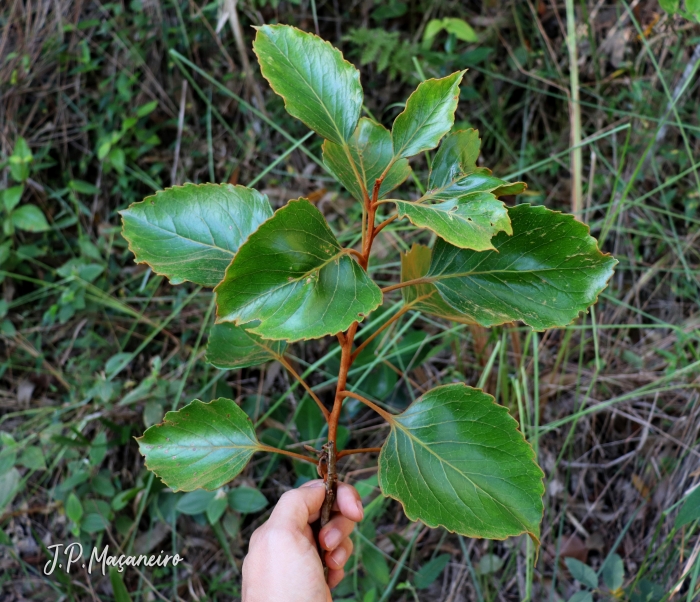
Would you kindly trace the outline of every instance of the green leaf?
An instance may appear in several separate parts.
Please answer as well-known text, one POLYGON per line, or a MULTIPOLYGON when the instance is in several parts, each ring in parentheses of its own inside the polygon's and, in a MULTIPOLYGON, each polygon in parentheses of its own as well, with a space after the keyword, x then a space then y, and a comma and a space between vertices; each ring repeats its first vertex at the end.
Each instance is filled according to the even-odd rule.
POLYGON ((19 472, 16 468, 13 467, 6 471, 7 472, 0 473, 0 510, 4 510, 11 503, 18 492, 21 476, 19 472))
POLYGON ((700 486, 698 486, 689 494, 687 498, 676 517, 674 524, 677 529, 695 520, 700 519, 700 486))
POLYGON ((184 494, 178 501, 176 507, 177 511, 187 515, 195 515, 203 513, 206 511, 210 503, 216 497, 216 492, 212 491, 205 491, 200 489, 184 494))
POLYGON ((444 24, 442 19, 431 19, 427 24, 424 31, 423 36, 423 44, 426 48, 430 48, 435 38, 440 32, 444 30, 444 24))
POLYGON ((593 589, 598 587, 598 578, 595 570, 577 559, 568 556, 565 560, 566 565, 573 578, 585 586, 593 589))
POLYGON ((237 476, 260 447, 252 422, 234 401, 222 397, 209 403, 196 400, 180 410, 166 413, 163 423, 150 427, 138 441, 141 453, 145 456, 146 467, 153 472, 167 485, 175 490, 191 491, 198 488, 213 490, 219 488, 237 476))
POLYGON ((11 213, 12 211, 17 205, 21 199, 24 189, 23 183, 22 185, 11 187, 1 192, 4 207, 6 212, 11 213))
POLYGON ((498 572, 503 566, 504 562, 502 558, 493 554, 483 554, 476 566, 476 573, 479 575, 486 575, 498 572))
POLYGON ((23 182, 29 177, 29 167, 33 160, 33 155, 26 141, 22 136, 16 140, 13 152, 8 161, 12 178, 18 182, 23 182))
POLYGON ((316 338, 346 330, 355 321, 360 320, 381 304, 382 296, 381 291, 360 266, 341 247, 319 210, 305 199, 297 199, 281 208, 243 244, 226 272, 225 278, 215 289, 217 304, 217 322, 234 322, 241 325, 260 319, 260 324, 248 328, 249 332, 271 339, 285 339, 289 341, 316 338))
POLYGON ((414 584, 417 589, 427 589, 441 575, 451 558, 451 554, 441 554, 428 562, 418 570, 414 578, 414 584))
POLYGON ((154 100, 139 107, 136 112, 136 116, 140 118, 146 116, 156 109, 158 105, 158 101, 154 100))
POLYGON ((189 281, 211 288, 219 283, 239 247, 259 225, 272 216, 272 209, 266 196, 253 189, 227 184, 186 184, 161 191, 121 212, 123 223, 123 234, 138 263, 146 263, 157 273, 167 276, 173 285, 189 281))
POLYGON ((94 195, 99 192, 98 188, 92 184, 82 180, 76 179, 72 180, 68 183, 68 187, 77 193, 94 195))
POLYGON ((79 525, 81 519, 83 515, 83 508, 81 503, 79 499, 75 494, 76 493, 71 492, 68 497, 65 506, 65 510, 66 514, 70 520, 79 525))
POLYGON ((393 157, 393 146, 390 132, 382 125, 364 117, 359 120, 357 127, 347 145, 352 160, 352 164, 346 153, 345 146, 326 140, 323 145, 323 159, 325 164, 347 190, 359 201, 364 201, 365 192, 371 198, 376 180, 390 167, 381 184, 378 199, 382 197, 405 181, 411 171, 407 159, 399 159, 392 163, 393 157))
POLYGON ((526 188, 525 183, 521 182, 510 183, 492 176, 487 168, 477 167, 477 162, 480 152, 481 141, 477 130, 473 129, 455 131, 447 136, 441 144, 435 156, 428 179, 428 191, 420 200, 429 200, 434 201, 455 199, 467 194, 477 192, 489 192, 497 197, 505 195, 514 195, 523 192, 526 188))
MULTIPOLYGON (((437 288, 434 284, 427 282, 416 285, 402 288, 404 303, 421 312, 461 323, 470 324, 475 324, 473 319, 461 313, 445 302, 439 293, 437 288)), ((430 248, 415 243, 410 250, 401 256, 401 278, 403 282, 420 279, 426 275, 430 267, 432 252, 430 248)))
POLYGON ((405 110, 397 116, 392 129, 392 136, 394 153, 395 157, 410 157, 424 151, 429 150, 437 146, 440 140, 452 127, 459 94, 459 84, 466 71, 459 71, 441 79, 432 79, 422 82, 407 100, 405 110))
POLYGON ((10 217, 12 224, 18 229, 30 232, 41 232, 51 229, 42 211, 36 206, 32 204, 25 204, 13 211, 10 217))
POLYGON ((445 30, 449 33, 454 34, 457 39, 467 42, 474 42, 478 41, 478 37, 472 27, 463 19, 451 17, 445 17, 443 20, 445 30))
POLYGON ((46 470, 46 465, 44 455, 40 447, 36 446, 27 446, 24 450, 18 462, 21 465, 33 470, 46 470))
POLYGON ((529 205, 519 205, 508 210, 513 230, 512 237, 502 232, 493 238, 494 251, 476 252, 455 247, 437 239, 433 253, 430 269, 423 280, 434 284, 446 302, 461 313, 484 326, 492 326, 516 320, 520 320, 537 330, 567 325, 596 301, 612 274, 616 259, 600 252, 587 227, 572 216, 529 205))
POLYGON ((268 501, 265 497, 259 490, 244 486, 240 486, 228 492, 228 502, 230 507, 234 510, 240 513, 253 513, 258 512, 263 509, 268 505, 268 501))
POLYGON ((602 572, 603 580, 607 588, 611 591, 619 590, 622 586, 624 581, 624 564, 622 558, 617 554, 613 553, 606 560, 602 568, 602 572))
POLYGON ((478 130, 472 129, 454 131, 447 136, 440 145, 431 166, 428 183, 428 189, 443 188, 464 176, 475 172, 484 170, 477 167, 477 161, 480 154, 481 141, 478 130))
POLYGON ((410 520, 420 520, 430 527, 442 526, 449 530, 466 536, 499 539, 526 533, 538 542, 543 511, 543 474, 535 461, 535 454, 518 429, 517 423, 503 406, 496 405, 491 396, 462 384, 439 386, 426 393, 401 414, 389 419, 391 430, 379 456, 379 483, 383 494, 398 500, 410 520))
POLYGON ((211 499, 206 509, 207 518, 210 524, 215 525, 219 520, 228 507, 228 503, 226 495, 221 491, 216 494, 214 498, 211 499))
POLYGON ((8 240, 1 244, 0 245, 0 266, 9 258, 11 250, 12 245, 12 241, 8 240))
POLYGON ((211 330, 205 358, 207 362, 220 369, 238 369, 256 365, 282 357, 287 346, 285 342, 265 340, 239 326, 230 323, 214 324, 211 330))
POLYGON ((407 217, 416 226, 429 229, 434 232, 444 240, 457 247, 479 251, 494 249, 491 238, 497 233, 503 231, 510 235, 512 230, 506 206, 492 194, 487 192, 477 192, 439 203, 433 204, 395 200, 399 218, 407 217))
POLYGON ((362 564, 365 570, 376 582, 382 586, 386 586, 389 582, 391 576, 389 567, 387 561, 380 551, 367 543, 364 543, 362 547, 362 564))
POLYGON ((678 12, 680 7, 680 0, 659 0, 659 4, 662 9, 670 15, 672 16, 678 12))
POLYGON ((579 591, 574 594, 571 598, 569 598, 568 602, 593 602, 593 598, 591 592, 585 591, 579 591))
POLYGON ((338 144, 343 144, 352 134, 358 120, 363 98, 359 72, 353 65, 344 59, 342 53, 327 42, 316 36, 286 25, 264 25, 258 28, 253 47, 259 61, 262 74, 275 92, 283 98, 287 112, 300 120, 323 137, 338 144))
POLYGON ((118 568, 114 567, 109 567, 109 575, 114 595, 115 602, 132 602, 132 600, 125 585, 121 574, 118 568))
POLYGON ((80 525, 81 531, 92 534, 106 530, 110 525, 110 521, 103 515, 96 513, 87 513, 82 520, 80 525))

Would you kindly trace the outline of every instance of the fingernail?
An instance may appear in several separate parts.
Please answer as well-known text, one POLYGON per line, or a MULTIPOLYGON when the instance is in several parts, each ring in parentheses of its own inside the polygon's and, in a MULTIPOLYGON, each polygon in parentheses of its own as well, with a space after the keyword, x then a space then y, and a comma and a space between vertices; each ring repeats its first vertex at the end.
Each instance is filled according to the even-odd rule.
POLYGON ((337 566, 342 566, 345 561, 347 557, 347 550, 344 548, 337 548, 331 555, 331 557, 337 566))
POLYGON ((342 535, 340 531, 336 529, 332 529, 324 536, 325 543, 327 548, 331 549, 335 549, 338 545, 342 539, 342 535))
POLYGON ((363 505, 361 500, 357 500, 356 502, 358 510, 360 514, 360 519, 361 521, 364 516, 364 510, 363 505))
POLYGON ((300 488, 311 488, 324 487, 325 485, 323 481, 315 480, 314 481, 310 481, 305 483, 300 486, 300 488))

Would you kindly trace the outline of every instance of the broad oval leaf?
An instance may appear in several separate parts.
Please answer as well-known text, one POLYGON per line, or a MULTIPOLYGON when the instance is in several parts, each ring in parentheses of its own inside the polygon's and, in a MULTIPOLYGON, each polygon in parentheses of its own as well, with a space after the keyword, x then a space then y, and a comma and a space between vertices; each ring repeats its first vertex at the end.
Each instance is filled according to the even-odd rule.
POLYGON ((213 325, 211 330, 205 358, 207 362, 220 369, 238 369, 257 365, 272 360, 279 359, 283 355, 287 345, 282 341, 272 341, 264 339, 248 331, 242 327, 229 323, 222 323, 213 325))
POLYGON ((416 226, 429 229, 446 241, 458 247, 480 251, 493 249, 492 238, 495 234, 502 231, 512 235, 512 230, 506 206, 489 192, 476 192, 435 204, 395 200, 399 218, 407 217, 416 226))
MULTIPOLYGON (((475 324, 474 320, 455 309, 444 301, 434 284, 427 282, 401 288, 404 303, 421 312, 465 324, 475 324)), ((401 256, 401 276, 402 282, 421 279, 426 275, 430 268, 432 252, 430 248, 419 244, 414 244, 410 250, 401 256)))
POLYGON ((305 199, 291 201, 257 230, 240 249, 226 272, 225 278, 215 289, 217 304, 217 322, 234 322, 242 325, 259 319, 260 324, 248 327, 248 331, 269 339, 284 339, 289 341, 316 338, 346 330, 355 321, 359 321, 381 304, 382 296, 380 289, 338 243, 320 211, 305 199))
POLYGON ((400 501, 409 519, 420 520, 430 527, 442 526, 449 530, 470 537, 501 539, 526 533, 538 542, 543 511, 543 473, 536 464, 534 451, 518 430, 516 422, 505 407, 497 405, 491 396, 462 384, 439 386, 426 393, 401 414, 389 418, 391 430, 379 456, 379 484, 383 494, 400 501))
POLYGON ((523 192, 527 185, 523 182, 509 183, 493 176, 488 168, 477 167, 477 162, 480 152, 481 140, 477 129, 459 130, 448 135, 442 142, 434 158, 428 180, 428 191, 421 200, 450 200, 474 192, 489 192, 497 197, 505 195, 514 195, 523 192))
POLYGON ((390 132, 383 126, 367 118, 361 118, 347 146, 352 162, 346 153, 345 146, 326 140, 323 145, 323 158, 325 164, 347 190, 359 201, 364 201, 365 192, 371 198, 376 180, 389 168, 381 184, 378 199, 382 197, 405 181, 411 172, 407 159, 398 159, 393 162, 393 146, 390 132))
POLYGON ((454 131, 446 136, 440 145, 432 163, 428 181, 428 189, 442 188, 462 177, 479 170, 476 163, 480 154, 481 141, 478 130, 474 129, 454 131))
POLYGON ((260 224, 272 216, 272 209, 266 196, 253 189, 229 184, 186 184, 161 191, 122 211, 123 234, 135 256, 136 263, 147 263, 156 273, 167 276, 173 285, 188 281, 211 288, 220 282, 226 269, 239 247, 260 224))
POLYGON ((434 284, 445 301, 454 308, 483 326, 492 326, 516 320, 520 320, 537 330, 567 325, 594 303, 612 275, 616 259, 600 251, 587 226, 576 220, 573 216, 525 204, 508 209, 513 231, 512 237, 502 231, 491 240, 495 250, 480 252, 458 248, 438 239, 434 248, 430 268, 422 282, 434 284))
POLYGON ((489 171, 483 168, 464 176, 458 175, 452 180, 448 180, 446 184, 440 187, 429 189, 421 199, 422 202, 429 201, 443 201, 461 197, 465 195, 477 192, 487 192, 492 194, 496 197, 507 195, 517 195, 524 191, 527 187, 524 182, 518 182, 510 183, 491 175, 489 171))
POLYGON ((440 79, 430 79, 422 82, 410 96, 407 101, 404 111, 397 116, 392 128, 392 136, 394 153, 395 157, 411 157, 423 151, 432 149, 437 146, 440 140, 451 128, 454 122, 454 113, 457 106, 459 94, 459 86, 465 71, 460 71, 440 79))
POLYGON ((137 440, 147 468, 152 471, 165 483, 174 490, 191 491, 198 488, 215 490, 233 479, 241 472, 252 456, 260 447, 252 422, 239 406, 232 400, 220 398, 208 403, 195 400, 180 410, 166 413, 163 423, 151 427, 137 440))
POLYGON ((262 74, 275 92, 283 98, 287 112, 300 120, 323 137, 338 144, 343 144, 352 134, 358 120, 363 99, 362 89, 359 80, 359 71, 350 63, 344 59, 342 53, 327 42, 316 36, 287 25, 264 25, 258 28, 253 47, 259 61, 262 74))

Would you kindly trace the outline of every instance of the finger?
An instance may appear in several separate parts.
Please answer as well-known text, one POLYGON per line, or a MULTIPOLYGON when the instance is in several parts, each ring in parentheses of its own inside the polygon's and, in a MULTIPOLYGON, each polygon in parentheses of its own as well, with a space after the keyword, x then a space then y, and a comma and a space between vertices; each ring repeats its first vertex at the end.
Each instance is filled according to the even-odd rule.
POLYGON ((319 534, 319 541, 324 549, 328 551, 334 550, 353 530, 356 523, 337 513, 321 530, 319 534))
POLYGON ((326 564, 330 569, 342 569, 352 553, 353 547, 353 541, 349 538, 345 538, 333 552, 329 552, 325 554, 326 564))
POLYGON ((329 570, 328 581, 329 588, 332 589, 334 588, 343 580, 345 573, 343 569, 339 569, 337 570, 329 570))
POLYGON ((336 501, 338 510, 347 518, 353 521, 358 522, 362 520, 364 512, 360 496, 356 489, 351 485, 344 483, 338 483, 336 501))
POLYGON ((271 515, 268 523, 278 528, 303 533, 310 523, 318 519, 321 507, 325 498, 325 488, 323 482, 319 480, 310 482, 299 488, 288 491, 282 495, 271 515))

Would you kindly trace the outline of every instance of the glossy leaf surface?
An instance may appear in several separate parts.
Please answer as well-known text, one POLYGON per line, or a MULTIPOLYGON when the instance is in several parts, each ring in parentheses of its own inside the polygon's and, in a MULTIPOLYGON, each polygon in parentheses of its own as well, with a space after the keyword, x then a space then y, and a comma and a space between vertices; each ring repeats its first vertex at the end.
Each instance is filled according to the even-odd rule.
POLYGON ((382 298, 380 289, 365 272, 341 247, 319 210, 305 199, 291 201, 256 231, 240 249, 227 271, 224 279, 215 289, 217 300, 217 321, 245 324, 258 319, 259 324, 247 329, 267 339, 285 339, 289 341, 316 338, 346 330, 355 320, 360 320, 380 305, 382 298))
POLYGON ((459 86, 465 71, 459 71, 441 79, 432 79, 422 82, 407 100, 405 110, 397 116, 392 128, 393 147, 395 156, 400 157, 410 157, 422 152, 436 147, 441 139, 451 128, 454 122, 454 113, 458 102, 459 92, 459 86))
POLYGON ((518 194, 527 188, 523 182, 509 183, 493 176, 487 168, 477 167, 477 162, 480 152, 481 141, 477 130, 473 129, 455 131, 444 138, 438 150, 433 161, 428 181, 428 191, 422 200, 430 199, 434 201, 445 200, 450 200, 472 192, 490 192, 497 197, 504 195, 518 194))
POLYGON ((267 79, 274 91, 283 98, 287 112, 300 120, 323 137, 341 145, 352 135, 358 120, 363 98, 362 89, 359 80, 359 71, 342 57, 342 53, 327 42, 316 36, 286 25, 264 25, 258 28, 253 47, 258 58, 263 76, 267 79))
POLYGON ((416 226, 429 229, 446 241, 457 247, 482 251, 494 248, 491 239, 497 233, 503 231, 512 235, 512 230, 506 206, 492 194, 487 192, 476 192, 435 204, 412 202, 400 200, 395 201, 399 218, 406 217, 416 226))
POLYGON ((146 467, 153 472, 165 483, 174 490, 191 491, 198 488, 213 490, 222 486, 238 475, 258 449, 259 445, 252 422, 234 401, 222 397, 209 403, 196 400, 178 411, 166 413, 163 423, 150 427, 138 441, 141 453, 145 456, 146 467))
POLYGON ((238 369, 252 366, 280 358, 283 354, 287 345, 281 341, 272 341, 264 339, 255 334, 249 332, 242 327, 229 323, 222 323, 213 325, 211 330, 205 358, 207 362, 221 369, 238 369))
MULTIPOLYGON (((413 309, 429 314, 461 323, 471 324, 475 323, 473 319, 463 314, 445 302, 434 284, 429 282, 425 282, 417 285, 401 288, 405 305, 411 305, 413 309)), ((430 248, 422 245, 414 244, 411 250, 401 255, 401 277, 403 282, 419 279, 425 276, 430 268, 432 252, 430 248)))
POLYGON ((121 212, 123 223, 123 234, 138 263, 147 263, 156 273, 167 276, 173 285, 188 281, 211 288, 220 282, 226 269, 239 247, 260 224, 272 216, 272 209, 266 196, 253 189, 229 184, 186 184, 161 191, 121 212))
MULTIPOLYGON (((343 146, 327 140, 323 146, 323 158, 326 165, 350 193, 358 200, 364 201, 363 187, 371 199, 376 180, 383 174, 393 159, 393 146, 390 132, 383 126, 367 118, 361 118, 348 144, 348 150, 352 159, 352 164, 343 146)), ((381 184, 378 199, 382 197, 405 181, 411 171, 407 159, 398 159, 392 165, 381 184)))
POLYGON ((517 423, 503 406, 496 405, 491 396, 461 384, 439 386, 426 393, 401 414, 390 419, 391 430, 379 456, 379 484, 383 493, 401 502, 409 519, 420 520, 430 527, 442 526, 449 530, 466 536, 500 539, 525 533, 539 541, 539 526, 543 512, 543 474, 535 462, 534 452, 517 428, 517 423))
POLYGON ((494 251, 476 252, 458 248, 441 240, 436 241, 426 281, 435 284, 444 300, 458 311, 484 326, 491 326, 519 319, 537 330, 566 325, 593 304, 611 276, 617 260, 600 252, 587 227, 572 216, 529 205, 519 205, 508 210, 513 230, 512 237, 502 232, 493 238, 494 251))
MULTIPOLYGON (((462 177, 479 170, 477 163, 480 152, 481 140, 477 129, 467 129, 454 132, 445 137, 436 153, 432 164, 428 182, 428 189, 442 188, 462 177)), ((482 168, 481 171, 489 171, 482 168)))
POLYGON ((475 192, 489 192, 496 197, 519 194, 526 189, 526 185, 521 182, 510 183, 493 176, 486 170, 479 167, 479 170, 464 176, 459 175, 442 186, 431 188, 420 200, 441 201, 454 199, 475 192))

